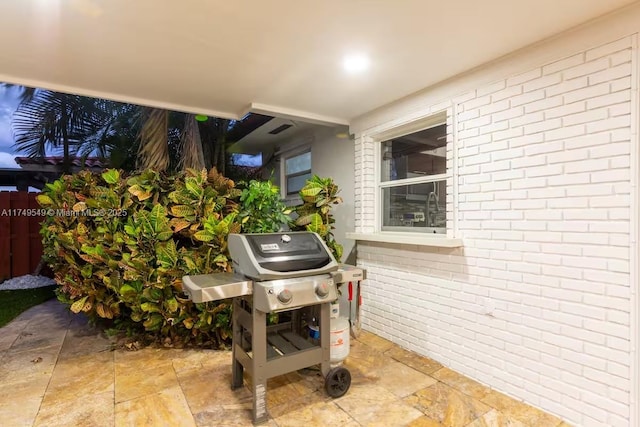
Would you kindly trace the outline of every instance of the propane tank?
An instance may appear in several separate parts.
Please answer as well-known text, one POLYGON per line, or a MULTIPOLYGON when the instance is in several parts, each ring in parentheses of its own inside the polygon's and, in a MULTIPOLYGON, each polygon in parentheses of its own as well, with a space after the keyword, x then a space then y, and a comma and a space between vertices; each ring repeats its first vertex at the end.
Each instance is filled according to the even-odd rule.
POLYGON ((348 319, 339 316, 339 302, 337 301, 331 303, 330 325, 330 361, 332 368, 341 365, 344 360, 348 356, 350 348, 350 324, 348 319))

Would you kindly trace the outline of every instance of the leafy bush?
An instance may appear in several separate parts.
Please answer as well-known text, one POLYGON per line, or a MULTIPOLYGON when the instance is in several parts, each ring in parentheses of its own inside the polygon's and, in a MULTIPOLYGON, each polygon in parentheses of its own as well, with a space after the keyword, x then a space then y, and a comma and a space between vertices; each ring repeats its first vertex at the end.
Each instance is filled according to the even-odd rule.
MULTIPOLYGON (((214 169, 208 173, 190 170, 174 176, 168 176, 149 170, 125 178, 115 169, 97 175, 86 171, 64 177, 48 185, 37 198, 42 208, 50 210, 41 228, 45 257, 59 284, 58 298, 69 305, 72 312, 83 312, 92 320, 108 319, 114 328, 143 334, 148 338, 177 346, 192 345, 218 348, 230 338, 230 301, 194 303, 181 291, 183 275, 205 274, 232 270, 227 247, 227 234, 241 232, 272 232, 291 222, 288 211, 279 197, 279 190, 269 182, 250 181, 242 190, 214 169)), ((342 249, 333 238, 330 205, 341 202, 332 180, 314 177, 301 192, 304 202, 299 208, 298 228, 317 232, 323 237, 339 259, 342 249)))
POLYGON ((241 226, 237 221, 237 201, 240 195, 233 182, 221 176, 214 169, 210 173, 190 171, 171 177, 148 171, 123 179, 117 170, 110 170, 98 175, 84 172, 64 177, 50 184, 38 198, 41 207, 52 210, 43 223, 42 231, 45 256, 55 273, 55 278, 60 285, 59 299, 69 304, 73 312, 83 312, 93 319, 113 319, 117 328, 145 332, 149 337, 168 338, 176 345, 193 344, 218 347, 230 336, 230 305, 227 301, 198 304, 192 302, 182 294, 182 276, 188 274, 203 274, 221 271, 230 271, 231 267, 227 254, 227 234, 240 231, 241 226))
POLYGON ((261 181, 251 180, 242 191, 240 199, 241 206, 239 216, 242 226, 242 231, 246 233, 262 233, 277 232, 290 221, 289 215, 291 212, 280 198, 280 191, 278 187, 273 185, 271 181, 261 181))
POLYGON ((335 227, 332 225, 336 222, 331 213, 331 206, 342 203, 342 198, 337 195, 339 191, 338 187, 331 178, 322 178, 315 175, 309 179, 299 193, 302 200, 303 204, 295 208, 295 211, 298 215, 297 219, 292 223, 291 228, 294 230, 304 230, 318 233, 324 240, 338 262, 340 262, 343 254, 343 247, 335 239, 332 231, 335 227))

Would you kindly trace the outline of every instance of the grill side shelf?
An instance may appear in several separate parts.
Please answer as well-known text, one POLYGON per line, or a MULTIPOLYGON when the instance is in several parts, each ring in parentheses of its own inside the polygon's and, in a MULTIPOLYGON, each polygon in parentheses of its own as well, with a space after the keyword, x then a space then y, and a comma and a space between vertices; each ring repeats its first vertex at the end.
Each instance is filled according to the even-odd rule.
POLYGON ((188 294, 191 300, 197 303, 233 298, 252 294, 253 288, 253 282, 240 275, 233 273, 216 273, 200 275, 183 276, 183 291, 188 294))

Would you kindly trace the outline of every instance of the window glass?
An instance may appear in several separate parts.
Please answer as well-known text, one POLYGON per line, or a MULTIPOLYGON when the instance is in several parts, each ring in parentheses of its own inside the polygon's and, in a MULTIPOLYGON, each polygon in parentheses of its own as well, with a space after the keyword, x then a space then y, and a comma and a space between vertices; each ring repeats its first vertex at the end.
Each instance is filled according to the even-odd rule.
POLYGON ((381 181, 391 181, 430 175, 442 174, 446 173, 446 127, 444 124, 390 140, 382 142, 381 169, 382 173, 381 181))
POLYGON ((291 157, 285 159, 285 188, 287 196, 297 194, 300 190, 305 185, 307 180, 312 177, 311 170, 311 152, 307 152, 291 157))
POLYGON ((380 173, 381 221, 382 231, 416 231, 432 233, 446 233, 446 207, 447 193, 446 178, 447 174, 446 149, 446 124, 440 124, 423 130, 381 142, 380 151, 381 166, 380 173))
POLYGON ((438 228, 443 230, 433 230, 437 233, 443 232, 446 225, 446 180, 428 183, 396 186, 383 188, 382 194, 384 211, 382 220, 383 230, 392 230, 396 227, 423 228, 438 228))
POLYGON ((288 195, 297 194, 305 185, 307 180, 311 178, 311 173, 309 172, 302 175, 299 175, 288 177, 287 178, 286 186, 288 195))
POLYGON ((311 152, 307 152, 300 155, 292 157, 286 159, 286 175, 296 174, 297 173, 311 170, 311 152))

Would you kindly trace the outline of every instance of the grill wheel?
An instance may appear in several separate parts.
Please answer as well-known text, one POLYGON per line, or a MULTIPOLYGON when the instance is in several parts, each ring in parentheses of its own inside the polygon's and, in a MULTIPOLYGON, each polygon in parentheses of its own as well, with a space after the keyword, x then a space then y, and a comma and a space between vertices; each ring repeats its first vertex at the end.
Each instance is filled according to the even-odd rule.
POLYGON ((325 379, 325 390, 329 396, 333 398, 337 398, 343 396, 348 390, 350 386, 351 382, 351 377, 350 373, 346 368, 342 367, 337 367, 330 370, 325 379))

